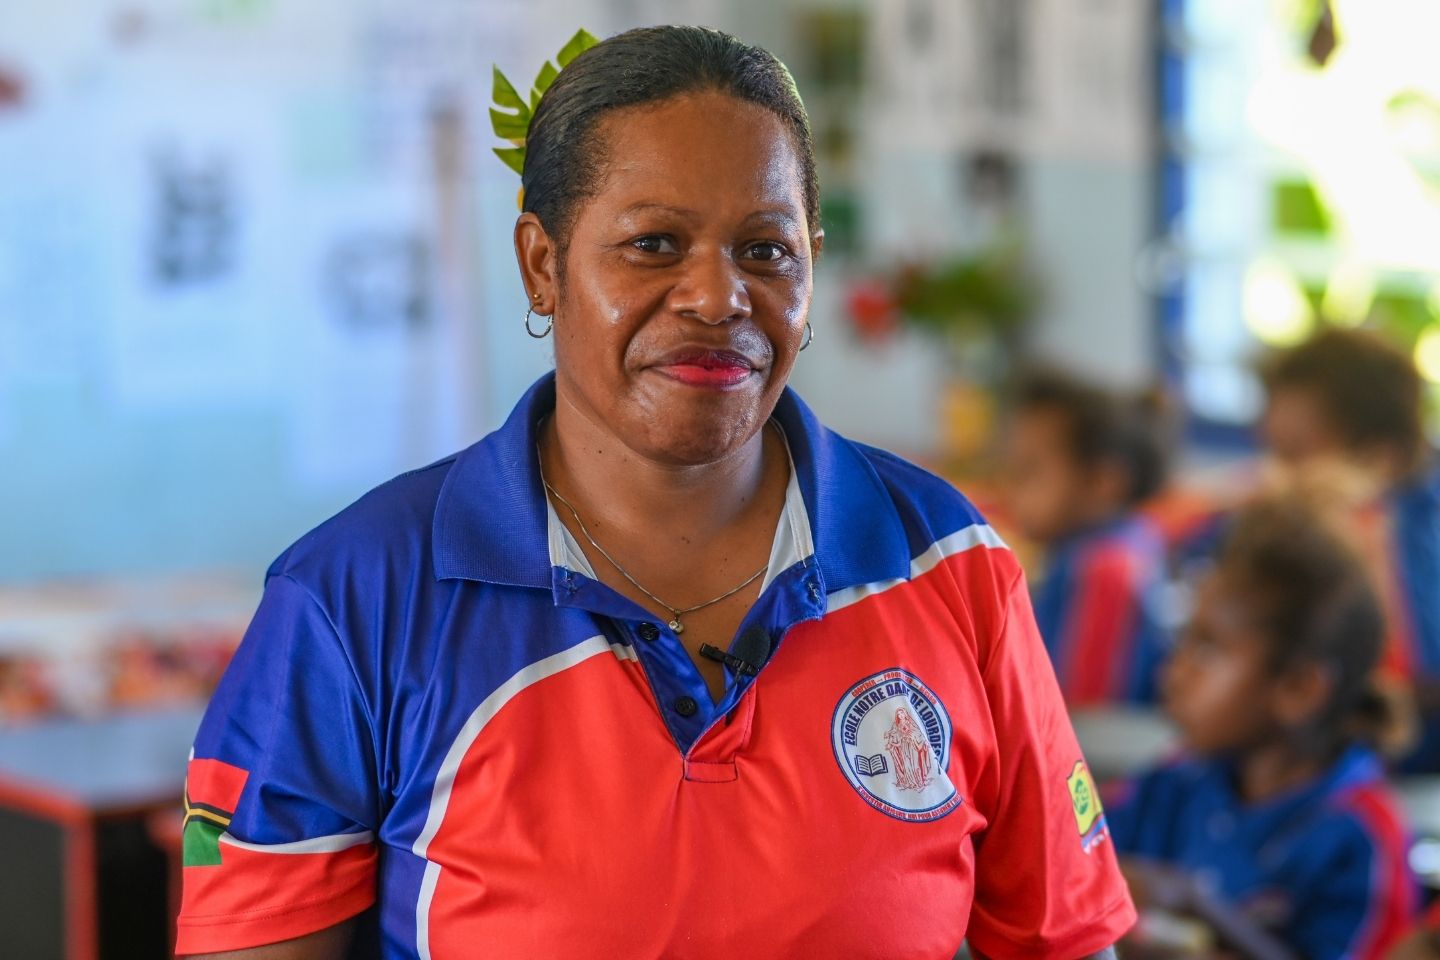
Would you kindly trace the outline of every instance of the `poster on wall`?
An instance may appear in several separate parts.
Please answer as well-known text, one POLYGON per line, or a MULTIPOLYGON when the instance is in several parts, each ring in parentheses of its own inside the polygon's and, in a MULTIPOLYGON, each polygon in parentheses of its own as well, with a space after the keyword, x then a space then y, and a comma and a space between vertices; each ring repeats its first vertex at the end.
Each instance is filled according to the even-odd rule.
POLYGON ((185 117, 183 109, 143 114, 131 109, 109 134, 114 160, 109 170, 110 240, 110 382, 114 402, 121 410, 156 411, 264 404, 272 385, 275 338, 291 305, 275 296, 275 245, 284 241, 269 213, 279 209, 275 167, 276 135, 261 106, 257 104, 228 109, 222 122, 208 121, 202 113, 185 117))
POLYGON ((302 489, 331 490, 361 476, 379 482, 405 467, 418 466, 452 437, 432 437, 432 426, 454 400, 442 394, 445 386, 427 362, 436 338, 437 317, 432 248, 427 224, 417 219, 418 200, 410 187, 378 184, 370 190, 364 208, 356 208, 346 190, 312 190, 292 200, 315 228, 291 237, 303 285, 293 292, 301 308, 286 333, 287 350, 282 372, 288 415, 287 444, 293 479, 302 489))

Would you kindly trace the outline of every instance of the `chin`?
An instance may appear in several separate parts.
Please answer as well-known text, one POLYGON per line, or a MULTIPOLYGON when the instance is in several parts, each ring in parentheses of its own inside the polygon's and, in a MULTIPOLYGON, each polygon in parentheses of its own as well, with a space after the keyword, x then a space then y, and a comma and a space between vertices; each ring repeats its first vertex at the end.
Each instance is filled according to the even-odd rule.
POLYGON ((718 462, 740 450, 755 432, 727 428, 709 431, 701 430, 682 430, 671 433, 662 433, 648 438, 649 455, 655 460, 682 465, 700 465, 718 462))
POLYGON ((684 465, 699 465, 717 462, 740 450, 763 425, 765 417, 750 403, 742 410, 727 409, 729 404, 710 403, 683 414, 675 410, 666 410, 664 416, 647 424, 640 445, 652 459, 684 465))
POLYGON ((717 462, 741 449, 762 427, 773 411, 773 399, 762 390, 739 390, 731 392, 698 391, 683 387, 661 398, 654 398, 645 403, 644 421, 631 424, 631 447, 658 461, 684 465, 698 465, 717 462))

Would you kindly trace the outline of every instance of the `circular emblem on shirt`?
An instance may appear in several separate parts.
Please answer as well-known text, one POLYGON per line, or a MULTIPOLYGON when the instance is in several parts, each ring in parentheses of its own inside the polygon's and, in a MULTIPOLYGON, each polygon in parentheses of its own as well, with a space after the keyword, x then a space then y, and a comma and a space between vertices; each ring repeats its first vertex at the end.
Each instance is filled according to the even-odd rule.
POLYGON ((897 819, 922 823, 946 815, 963 802, 947 774, 952 728, 947 709, 933 691, 914 675, 897 667, 860 679, 845 692, 836 707, 832 723, 832 739, 835 756, 847 780, 871 806, 897 819))

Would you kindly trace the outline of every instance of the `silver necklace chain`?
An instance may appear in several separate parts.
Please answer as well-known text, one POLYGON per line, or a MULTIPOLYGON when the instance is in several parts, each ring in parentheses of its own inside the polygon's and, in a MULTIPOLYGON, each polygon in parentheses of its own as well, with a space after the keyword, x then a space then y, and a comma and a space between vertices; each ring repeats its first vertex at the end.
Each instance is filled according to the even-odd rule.
POLYGON ((545 490, 569 510, 582 534, 591 546, 635 588, 671 614, 671 620, 666 625, 677 634, 683 633, 684 628, 681 617, 723 601, 744 589, 769 570, 769 562, 738 585, 713 599, 686 608, 678 608, 661 599, 641 584, 595 540, 588 530, 575 507, 552 487, 544 477, 542 466, 540 477, 545 490))

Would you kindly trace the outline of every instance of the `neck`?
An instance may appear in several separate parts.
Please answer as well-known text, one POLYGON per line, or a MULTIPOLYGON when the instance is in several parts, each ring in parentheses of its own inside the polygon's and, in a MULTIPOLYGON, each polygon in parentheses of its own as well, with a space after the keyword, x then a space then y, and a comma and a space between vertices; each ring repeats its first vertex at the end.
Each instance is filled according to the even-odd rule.
POLYGON ((761 490, 777 469, 787 470, 777 439, 762 428, 739 449, 715 462, 695 465, 678 465, 658 462, 633 451, 608 429, 560 395, 555 412, 541 432, 541 461, 546 479, 576 506, 595 535, 613 540, 642 539, 654 546, 691 546, 707 544, 762 506, 761 490))
POLYGON ((1236 769, 1238 793, 1246 803, 1261 803, 1291 791, 1313 780, 1324 772, 1333 758, 1288 740, 1277 741, 1252 748, 1240 755, 1236 769))

